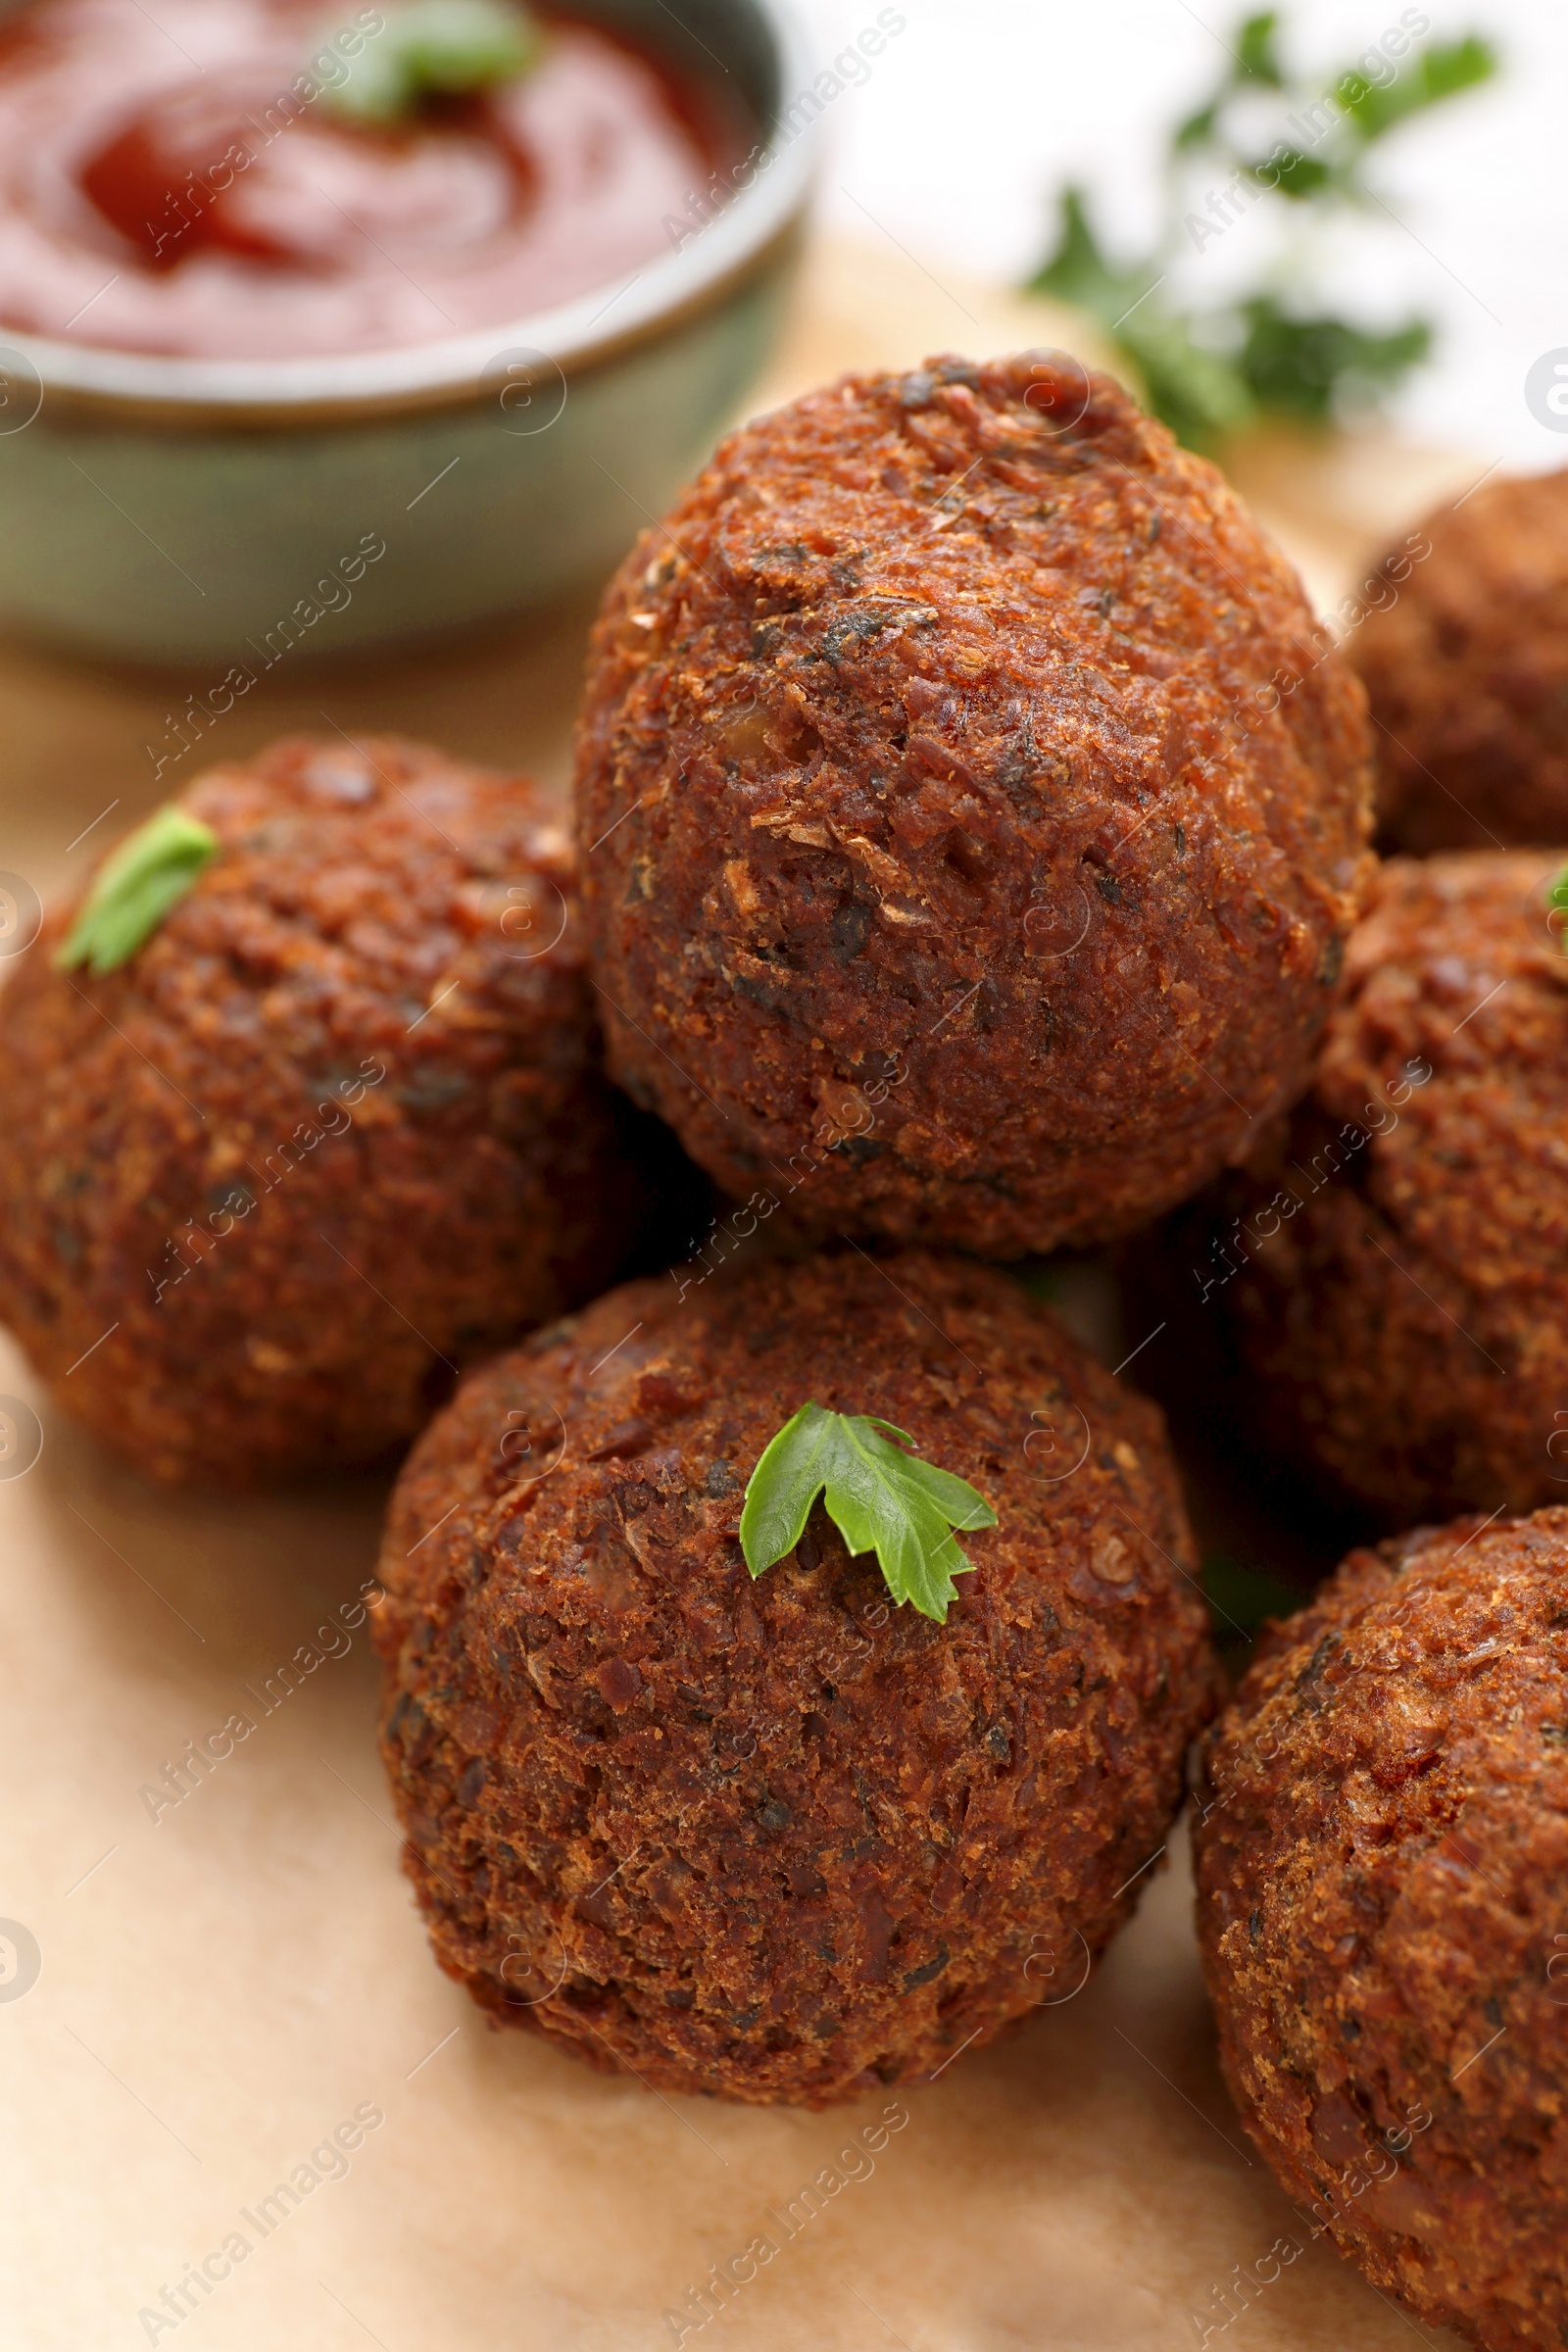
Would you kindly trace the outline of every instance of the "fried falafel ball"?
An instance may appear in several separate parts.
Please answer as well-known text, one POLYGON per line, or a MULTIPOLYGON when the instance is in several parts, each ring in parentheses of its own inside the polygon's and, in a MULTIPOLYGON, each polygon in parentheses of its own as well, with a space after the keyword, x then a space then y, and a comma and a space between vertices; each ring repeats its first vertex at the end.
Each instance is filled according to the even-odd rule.
POLYGON ((1330 1020, 1309 1094, 1260 1140, 1254 1159, 1174 1222, 1179 1273, 1226 1327, 1253 1413, 1275 1447, 1398 1526, 1470 1507, 1529 1509, 1568 1492, 1568 961, 1549 924, 1545 889, 1565 860, 1514 850, 1390 862, 1348 953, 1345 992, 1330 1020))
POLYGON ((1568 2330, 1568 1945, 1562 1901, 1568 1857, 1568 1508, 1489 1526, 1474 1517, 1351 1553, 1311 1606, 1268 1634, 1229 1712, 1210 1737, 1195 1841, 1202 1958, 1219 2024, 1223 2070, 1248 2130, 1299 2212, 1422 2320, 1457 2327, 1490 2352, 1559 2352, 1568 2330))
POLYGON ((298 739, 196 780, 178 805, 219 839, 211 863, 126 963, 100 975, 52 963, 69 918, 52 918, 0 998, 0 1297, 19 1339, 60 1402, 154 1478, 248 1483, 370 1458, 416 1433, 460 1365, 590 1296, 622 1264, 641 1207, 613 1094, 603 1077, 579 945, 571 843, 537 788, 402 742, 298 739))
POLYGON ((387 1665, 383 1748, 436 1958, 491 2015, 666 2090, 814 2106, 934 2067, 1043 2003, 1071 1997, 1131 1905, 1179 1801, 1185 1749, 1210 1709, 1211 1671, 1183 1506, 1157 1409, 1122 1388, 1006 1276, 973 1263, 908 1254, 760 1262, 680 1294, 669 1278, 626 1286, 472 1375, 410 1455, 388 1516, 376 1637, 387 1665), (818 1502, 796 1552, 753 1582, 737 1535, 746 1484, 767 1442, 807 1400, 893 1421, 930 1461, 976 1484, 1001 1524, 962 1541, 971 1560, 944 1625, 892 1603, 873 1554, 853 1559, 818 1502))
POLYGON ((1367 876, 1370 776, 1362 693, 1349 670, 1316 644, 1301 588, 1210 465, 1183 451, 1113 383, 1055 356, 847 379, 740 430, 611 584, 594 638, 576 764, 585 895, 612 1070, 735 1196, 783 1182, 807 1229, 956 1246, 999 1258, 1119 1235, 1191 1192, 1241 1151, 1250 1122, 1298 1092, 1367 876))
POLYGON ((1376 737, 1379 837, 1388 849, 1420 856, 1446 849, 1568 840, 1568 473, 1567 469, 1544 476, 1494 478, 1454 506, 1439 510, 1382 562, 1372 580, 1383 601, 1349 637, 1347 654, 1367 687, 1376 737))

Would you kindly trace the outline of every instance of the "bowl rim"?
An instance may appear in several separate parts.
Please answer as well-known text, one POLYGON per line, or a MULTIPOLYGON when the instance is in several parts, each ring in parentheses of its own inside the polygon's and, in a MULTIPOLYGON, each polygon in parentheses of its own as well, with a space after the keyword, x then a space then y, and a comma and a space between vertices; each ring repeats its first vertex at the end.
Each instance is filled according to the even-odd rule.
POLYGON ((41 404, 135 419, 245 424, 329 423, 469 405, 506 385, 508 362, 541 362, 565 379, 601 367, 721 304, 726 297, 781 262, 797 241, 814 172, 822 102, 809 120, 793 126, 789 117, 814 91, 804 25, 791 0, 751 0, 770 46, 779 96, 751 179, 685 241, 626 276, 547 310, 429 343, 368 352, 277 359, 216 360, 134 352, 34 334, 0 323, 0 368, 35 383, 41 404))

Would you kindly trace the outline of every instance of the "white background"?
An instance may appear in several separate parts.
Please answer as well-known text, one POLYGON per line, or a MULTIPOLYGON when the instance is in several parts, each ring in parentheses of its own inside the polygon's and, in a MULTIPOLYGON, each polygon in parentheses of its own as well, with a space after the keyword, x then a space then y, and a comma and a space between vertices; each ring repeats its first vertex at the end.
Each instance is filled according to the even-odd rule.
MULTIPOLYGON (((873 239, 880 225, 938 270, 946 263, 977 276, 1019 277, 1041 257, 1059 185, 1071 178, 1088 184, 1105 242, 1132 259, 1152 240, 1158 214, 1156 163, 1166 128, 1204 97, 1226 66, 1225 44, 1248 10, 1181 0, 1101 0, 1090 6, 1036 0, 899 0, 909 25, 876 62, 869 81, 830 105, 822 207, 832 225, 873 239)), ((1537 423, 1524 403, 1524 374, 1541 353, 1568 343, 1568 11, 1559 0, 1481 0, 1472 8, 1425 0, 1438 35, 1484 31, 1504 54, 1500 78, 1390 134, 1374 153, 1372 178, 1404 225, 1375 212, 1337 234, 1321 265, 1337 307, 1380 325, 1422 312, 1440 327, 1435 359, 1401 393, 1394 414, 1408 434, 1534 470, 1568 464, 1568 439, 1537 423)), ((1405 0, 1311 0, 1285 10, 1287 53, 1329 77, 1397 21, 1405 0)), ((1188 273, 1195 292, 1268 265, 1272 233, 1258 206, 1188 273)), ((876 16, 877 0, 798 0, 822 64, 876 16)))

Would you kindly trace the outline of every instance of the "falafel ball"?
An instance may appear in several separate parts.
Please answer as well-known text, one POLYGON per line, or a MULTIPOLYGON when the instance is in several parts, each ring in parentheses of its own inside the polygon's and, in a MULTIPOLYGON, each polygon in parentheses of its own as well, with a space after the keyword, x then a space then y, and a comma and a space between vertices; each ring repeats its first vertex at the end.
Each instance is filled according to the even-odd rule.
POLYGON ((1526 1509, 1568 1493, 1568 960, 1549 926, 1544 888, 1565 860, 1514 850, 1390 862, 1348 953, 1345 992, 1330 1020, 1309 1094, 1260 1140, 1254 1158, 1175 1222, 1181 1274, 1225 1325, 1255 1415, 1273 1446, 1398 1526, 1473 1506, 1526 1509))
POLYGON ((61 1403, 153 1477, 247 1483, 372 1457, 416 1434, 460 1366, 590 1295, 623 1263, 640 1208, 616 1102, 603 1075, 579 948, 571 843, 536 787, 404 742, 293 740, 198 779, 177 805, 217 835, 217 855, 129 960, 102 975, 54 967, 67 916, 52 917, 0 998, 0 1297, 19 1339, 61 1403))
POLYGON ((1362 691, 1336 655, 1320 651, 1300 586, 1209 464, 1183 451, 1113 383, 1054 354, 975 366, 949 358, 908 374, 851 377, 739 430, 612 583, 596 629, 576 761, 585 900, 612 1075, 673 1125, 692 1155, 733 1195, 782 1187, 807 1229, 956 1246, 998 1258, 1121 1234, 1191 1192, 1242 1151, 1251 1122, 1298 1092, 1367 876, 1370 774, 1362 691))
POLYGON ((410 1455, 389 1512, 375 1635, 387 1666, 382 1748, 409 1841, 405 1855, 439 1961, 490 2014, 661 2088, 814 2106, 934 2067, 1042 2003, 1070 1997, 1132 1904, 1179 1801, 1186 1746, 1210 1710, 1210 1665, 1183 1506, 1157 1409, 1115 1384, 1054 1317, 993 1268, 912 1254, 762 1261, 686 1291, 668 1278, 628 1285, 472 1375, 410 1455), (794 1553, 753 1582, 737 1535, 746 1484, 766 1444, 805 1401, 892 1420, 930 1461, 976 1484, 1001 1524, 963 1541, 971 1561, 944 1625, 892 1603, 873 1554, 852 1559, 819 1501, 794 1553))
POLYGON ((1388 600, 1356 628, 1346 649, 1367 689, 1376 732, 1379 837, 1388 849, 1420 856, 1446 849, 1568 840, 1568 473, 1567 469, 1544 476, 1495 477, 1455 506, 1438 510, 1373 572, 1388 600))
POLYGON ((1219 2023, 1222 2067, 1247 2128, 1300 2214, 1421 2319, 1462 2328, 1489 2352, 1559 2352, 1568 2330, 1568 1943, 1562 1907, 1568 1853, 1568 1507, 1493 1525, 1471 1518, 1353 1552, 1307 1610, 1272 1631, 1206 1749, 1201 1814, 1195 1835, 1201 1953, 1219 2023))

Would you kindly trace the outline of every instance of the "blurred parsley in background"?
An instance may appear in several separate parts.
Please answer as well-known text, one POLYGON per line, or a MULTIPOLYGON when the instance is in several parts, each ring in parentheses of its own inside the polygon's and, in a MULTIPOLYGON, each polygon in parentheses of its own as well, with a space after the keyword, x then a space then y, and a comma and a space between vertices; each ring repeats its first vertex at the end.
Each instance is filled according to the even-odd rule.
POLYGON ((1174 282, 1182 257, 1199 255, 1258 205, 1304 221, 1357 210, 1387 211, 1363 170, 1370 150, 1396 125, 1495 74, 1496 52, 1479 35, 1416 45, 1431 20, 1407 7, 1399 23, 1325 89, 1288 74, 1280 55, 1281 13, 1269 11, 1247 18, 1233 38, 1230 68, 1208 101, 1172 129, 1165 158, 1165 229, 1157 251, 1143 263, 1120 265, 1108 258, 1095 233, 1082 189, 1068 186, 1059 199, 1056 247, 1028 285, 1089 313, 1141 373, 1149 405, 1188 446, 1202 448, 1272 417, 1319 425, 1388 395, 1430 351, 1432 326, 1418 318, 1380 331, 1292 301, 1275 286, 1262 285, 1206 309, 1185 305, 1174 282))

